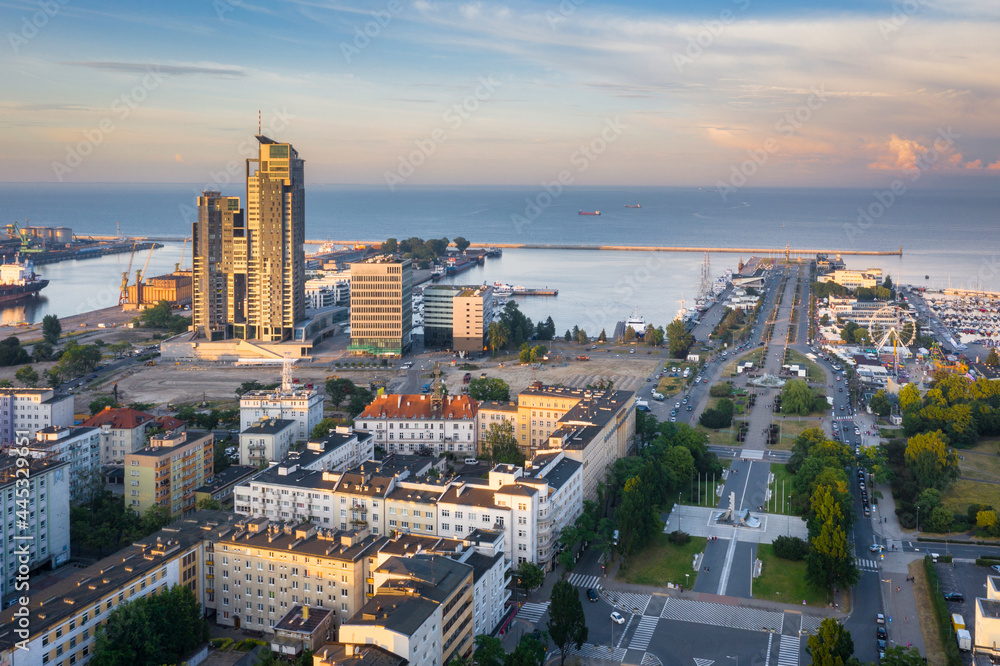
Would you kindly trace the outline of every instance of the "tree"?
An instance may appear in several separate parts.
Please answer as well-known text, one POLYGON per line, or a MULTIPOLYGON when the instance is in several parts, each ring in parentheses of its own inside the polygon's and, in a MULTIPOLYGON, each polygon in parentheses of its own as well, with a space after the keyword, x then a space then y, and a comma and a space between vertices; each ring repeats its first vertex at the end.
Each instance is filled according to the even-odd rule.
POLYGON ((78 376, 91 371, 95 368, 101 357, 101 350, 94 344, 80 345, 73 341, 69 341, 66 346, 56 365, 49 372, 55 377, 62 380, 78 376))
POLYGON ((149 507, 143 515, 141 521, 142 528, 145 533, 151 534, 173 522, 173 518, 170 514, 169 508, 156 504, 149 507))
POLYGON ((811 656, 813 666, 845 666, 849 664, 854 650, 853 641, 850 634, 839 621, 833 618, 825 618, 816 633, 808 636, 806 652, 811 656))
POLYGON ((992 348, 990 352, 986 359, 985 363, 987 366, 991 366, 995 367, 1000 365, 1000 357, 997 352, 996 348, 992 348))
POLYGON ((514 434, 514 423, 505 420, 498 423, 490 423, 480 441, 480 451, 490 461, 491 465, 504 464, 512 464, 518 466, 524 466, 525 456, 518 447, 516 438, 514 434))
POLYGON ((585 344, 589 341, 589 337, 584 329, 580 329, 580 330, 577 336, 577 342, 581 344, 585 344))
POLYGON ((898 397, 901 409, 904 412, 909 411, 911 407, 920 407, 922 403, 919 389, 914 383, 908 383, 902 387, 899 391, 898 397))
POLYGON ((605 343, 607 342, 607 338, 605 329, 602 328, 601 332, 598 337, 597 341, 601 343, 605 343))
POLYGON ((675 358, 686 358, 688 352, 690 348, 694 343, 694 336, 688 332, 683 320, 679 319, 675 319, 666 328, 665 334, 669 342, 669 351, 671 356, 675 358))
POLYGON ((505 655, 505 651, 502 645, 500 638, 491 636, 486 634, 481 634, 474 637, 474 649, 473 658, 476 666, 503 666, 505 655))
POLYGON ((565 660, 572 646, 579 650, 587 639, 589 634, 583 609, 578 590, 567 581, 563 580, 557 582, 553 587, 549 612, 550 616, 547 625, 548 632, 553 642, 560 651, 561 659, 561 666, 565 664, 565 660))
POLYGON ((905 463, 912 473, 919 484, 923 487, 943 488, 958 477, 959 472, 957 455, 952 451, 948 450, 946 437, 942 431, 938 430, 932 432, 919 434, 908 439, 904 455, 905 463))
POLYGON ((339 409, 342 404, 349 398, 355 387, 354 382, 349 379, 343 378, 333 378, 327 380, 325 384, 325 391, 332 405, 339 409))
POLYGON ((367 388, 355 386, 350 396, 346 410, 348 415, 353 418, 365 410, 365 409, 374 398, 374 394, 367 388))
POLYGON ((496 321, 490 323, 487 333, 488 345, 494 357, 498 349, 503 349, 507 344, 510 338, 510 332, 502 322, 496 321))
POLYGON ((51 360, 53 355, 53 346, 47 342, 42 341, 35 344, 32 350, 32 360, 37 363, 51 360))
POLYGON ((341 420, 335 418, 327 417, 324 418, 315 426, 310 434, 310 440, 319 440, 325 437, 341 423, 341 420))
POLYGON ((499 378, 477 378, 471 380, 469 386, 469 396, 473 399, 482 401, 486 400, 493 401, 510 401, 510 387, 505 381, 499 378))
POLYGON ((568 329, 567 329, 563 337, 564 341, 566 342, 570 342, 573 340, 573 336, 570 330, 568 329))
POLYGON ((632 326, 627 326, 623 335, 623 342, 628 343, 634 342, 636 338, 636 332, 632 326))
POLYGON ((15 377, 24 387, 32 387, 37 385, 39 380, 39 374, 33 367, 26 365, 19 368, 15 373, 15 377))
POLYGON ((926 666, 926 662, 916 647, 905 647, 900 645, 896 645, 888 648, 879 662, 879 666, 926 666))
POLYGON ((119 406, 117 402, 111 396, 105 395, 106 396, 101 396, 92 401, 88 405, 91 415, 94 415, 102 411, 106 407, 110 407, 114 408, 119 406))
POLYGON ((49 344, 54 346, 58 343, 62 330, 61 323, 56 315, 52 314, 43 317, 42 324, 42 329, 43 339, 49 344))
POLYGON ((504 662, 504 666, 542 666, 545 660, 546 646, 542 641, 538 640, 531 634, 522 636, 514 652, 507 655, 504 662))
POLYGON ((644 333, 644 341, 648 346, 657 347, 661 345, 665 337, 665 333, 662 327, 647 326, 644 333))
POLYGON ((539 566, 525 559, 518 567, 516 573, 520 587, 530 593, 531 590, 541 586, 544 581, 545 572, 539 566))
POLYGON ((641 476, 634 476, 625 483, 621 498, 621 502, 615 511, 615 520, 619 530, 619 549, 626 556, 633 556, 647 544, 656 532, 658 518, 653 503, 648 496, 655 488, 643 483, 641 476))
POLYGON ((820 324, 823 326, 829 326, 830 324, 830 318, 828 314, 824 313, 821 317, 820 320, 820 324))
POLYGON ((874 394, 869 403, 869 405, 873 412, 880 416, 888 416, 891 411, 891 404, 884 389, 880 389, 874 394))
POLYGON ((457 236, 453 241, 459 253, 464 253, 471 243, 468 240, 461 236, 457 236))
POLYGON ((793 379, 786 382, 782 389, 781 398, 781 412, 784 414, 794 414, 802 416, 806 416, 812 412, 815 402, 812 390, 804 380, 797 379, 793 379))
POLYGON ((173 314, 169 302, 165 300, 160 300, 156 306, 143 310, 139 317, 140 326, 157 329, 166 329, 171 333, 176 334, 188 329, 191 318, 173 314))
POLYGON ((200 510, 222 510, 222 505, 218 500, 211 498, 203 498, 196 503, 196 508, 200 510))
POLYGON ((9 336, 0 342, 0 366, 7 366, 20 365, 32 361, 31 357, 20 344, 20 340, 15 336, 9 336))
POLYGON ((399 250, 399 245, 396 238, 389 238, 381 244, 380 250, 384 254, 394 254, 399 250))

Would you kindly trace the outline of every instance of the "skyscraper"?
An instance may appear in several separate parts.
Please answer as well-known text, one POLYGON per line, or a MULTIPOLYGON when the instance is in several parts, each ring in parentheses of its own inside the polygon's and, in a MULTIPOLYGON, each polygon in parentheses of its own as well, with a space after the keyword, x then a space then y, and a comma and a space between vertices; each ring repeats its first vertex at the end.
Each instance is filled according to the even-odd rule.
POLYGON ((233 338, 233 326, 246 324, 247 268, 247 252, 245 220, 239 197, 222 197, 218 191, 205 191, 198 199, 198 221, 192 225, 193 278, 193 326, 198 335, 210 340, 233 338))
POLYGON ((351 340, 349 351, 354 354, 384 356, 400 356, 411 347, 412 315, 412 272, 410 259, 397 259, 392 256, 385 255, 364 261, 351 264, 351 306, 350 310, 351 340))
POLYGON ((247 222, 248 240, 247 321, 245 331, 236 330, 236 336, 274 342, 291 339, 295 323, 305 317, 304 196, 304 162, 289 143, 277 143, 265 136, 257 136, 260 146, 259 159, 247 159, 247 222))
POLYGON ((240 210, 240 197, 222 197, 219 192, 206 191, 198 199, 198 219, 192 230, 194 265, 193 301, 194 305, 193 327, 198 336, 210 340, 238 338, 268 342, 283 342, 292 338, 295 324, 305 318, 304 195, 303 162, 289 143, 279 143, 259 135, 259 157, 246 161, 247 211, 240 210))

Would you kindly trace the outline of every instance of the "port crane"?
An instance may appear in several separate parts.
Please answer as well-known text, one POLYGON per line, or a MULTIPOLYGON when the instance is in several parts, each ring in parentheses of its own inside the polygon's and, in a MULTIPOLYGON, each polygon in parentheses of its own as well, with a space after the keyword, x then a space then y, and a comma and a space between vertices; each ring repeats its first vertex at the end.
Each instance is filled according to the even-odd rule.
POLYGON ((142 281, 145 277, 147 268, 155 246, 151 245, 149 253, 145 261, 142 269, 136 271, 135 285, 136 287, 136 294, 135 305, 138 310, 142 303, 142 281))
POLYGON ((182 246, 182 251, 179 262, 175 263, 175 274, 181 270, 186 249, 186 245, 190 237, 185 237, 182 246))
POLYGON ((128 267, 122 274, 122 278, 120 294, 118 305, 120 306, 125 304, 128 299, 128 283, 135 254, 137 244, 134 241, 130 257, 128 267))
POLYGON ((20 239, 21 244, 20 253, 35 253, 42 252, 44 248, 32 246, 33 240, 29 233, 19 225, 18 220, 11 224, 7 224, 7 231, 8 237, 20 239))

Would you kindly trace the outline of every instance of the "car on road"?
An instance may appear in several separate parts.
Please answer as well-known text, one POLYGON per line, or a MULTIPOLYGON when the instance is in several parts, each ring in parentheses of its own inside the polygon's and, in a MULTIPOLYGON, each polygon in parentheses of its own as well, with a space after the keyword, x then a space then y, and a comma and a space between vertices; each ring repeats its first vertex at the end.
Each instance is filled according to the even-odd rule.
POLYGON ((887 639, 887 634, 885 626, 877 626, 877 639, 883 640, 883 641, 887 639))
POLYGON ((593 589, 587 589, 587 595, 589 602, 598 602, 599 598, 597 592, 593 589))
POLYGON ((945 600, 952 602, 964 602, 964 595, 960 592, 948 592, 943 595, 945 600))
POLYGON ((688 405, 686 408, 687 411, 691 412, 693 408, 691 405, 688 405))
POLYGON ((885 547, 883 545, 879 544, 873 544, 869 547, 869 551, 875 553, 879 553, 883 551, 885 547))
POLYGON ((619 612, 615 611, 611 613, 610 617, 612 621, 619 625, 624 624, 625 620, 623 616, 619 612))
POLYGON ((878 613, 876 616, 876 623, 880 625, 885 625, 885 617, 882 613, 878 613))

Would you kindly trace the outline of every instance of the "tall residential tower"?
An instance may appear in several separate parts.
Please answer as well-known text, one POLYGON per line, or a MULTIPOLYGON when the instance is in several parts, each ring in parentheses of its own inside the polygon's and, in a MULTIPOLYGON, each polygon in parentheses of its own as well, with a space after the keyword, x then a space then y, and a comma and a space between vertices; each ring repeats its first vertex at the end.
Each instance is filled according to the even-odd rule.
POLYGON ((193 326, 198 335, 208 340, 233 338, 233 325, 246 323, 247 277, 247 249, 245 220, 239 197, 225 197, 215 191, 205 191, 198 199, 198 220, 192 226, 193 270, 193 326))

